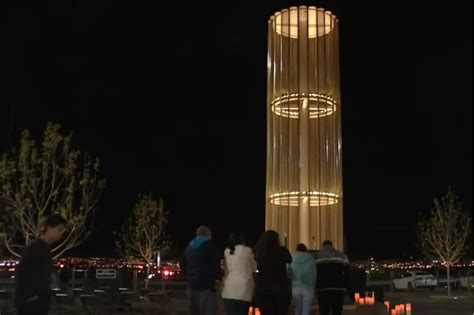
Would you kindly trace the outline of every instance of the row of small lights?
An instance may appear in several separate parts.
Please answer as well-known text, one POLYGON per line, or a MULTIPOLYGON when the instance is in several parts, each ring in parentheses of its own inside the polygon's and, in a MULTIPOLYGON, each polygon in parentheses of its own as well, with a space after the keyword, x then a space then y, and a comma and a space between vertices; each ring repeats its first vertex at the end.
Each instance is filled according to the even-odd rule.
POLYGON ((285 196, 309 196, 307 195, 314 196, 324 196, 336 198, 338 197, 338 195, 334 193, 329 192, 309 191, 311 192, 303 191, 302 192, 296 191, 292 191, 290 192, 286 192, 276 193, 271 195, 270 198, 273 198, 285 196))
MULTIPOLYGON (((140 271, 146 270, 144 264, 124 264, 116 263, 114 264, 81 264, 73 266, 79 269, 84 269, 92 267, 99 268, 116 268, 120 269, 124 268, 129 269, 136 269, 140 271)), ((382 268, 387 269, 398 269, 402 270, 423 269, 429 269, 436 268, 436 265, 432 264, 423 264, 418 262, 416 263, 391 263, 389 264, 385 263, 381 265, 382 268)), ((19 262, 17 261, 4 261, 0 263, 0 267, 4 267, 6 271, 14 272, 19 262)), ((472 262, 468 264, 456 264, 451 267, 455 268, 470 268, 474 267, 474 261, 470 261, 472 262)), ((362 263, 354 263, 354 266, 359 269, 366 269, 366 264, 362 263)), ((62 269, 66 267, 66 266, 70 267, 69 264, 64 263, 64 259, 62 263, 55 263, 56 266, 62 269)), ((174 268, 179 269, 179 265, 175 264, 167 264, 170 268, 174 268)), ((375 261, 371 260, 371 271, 376 271, 380 269, 372 267, 375 261)), ((445 263, 440 263, 439 266, 446 267, 445 263)), ((82 261, 82 259, 69 259, 74 260, 82 261)), ((156 265, 151 268, 156 269, 156 265)))
MULTIPOLYGON (((280 116, 294 118, 299 118, 299 107, 283 107, 280 103, 285 100, 286 101, 293 101, 302 99, 307 98, 305 93, 298 94, 298 93, 289 94, 283 95, 274 99, 271 103, 272 107, 271 108, 274 113, 280 116)), ((327 108, 313 107, 310 104, 310 118, 316 118, 328 116, 336 111, 336 107, 337 102, 332 98, 324 94, 310 93, 309 96, 309 100, 317 101, 321 101, 331 106, 327 108)))
MULTIPOLYGON (((362 269, 366 268, 367 265, 381 267, 385 269, 400 269, 404 270, 419 269, 428 269, 435 268, 438 266, 446 267, 446 263, 441 263, 435 264, 437 263, 424 264, 420 262, 409 262, 399 263, 395 262, 391 263, 382 263, 378 264, 371 260, 369 264, 365 263, 356 262, 354 263, 357 268, 362 269)), ((469 262, 471 263, 465 264, 455 264, 451 267, 458 268, 474 267, 474 261, 469 262)))
POLYGON ((291 192, 286 192, 278 193, 270 195, 270 200, 272 204, 279 205, 283 205, 298 206, 298 202, 300 198, 304 198, 306 202, 308 197, 310 201, 310 205, 322 205, 320 206, 331 205, 337 203, 338 194, 327 192, 316 192, 318 191, 304 192, 293 191, 291 192))
MULTIPOLYGON (((285 108, 272 106, 272 112, 274 112, 277 116, 293 118, 299 118, 299 113, 297 108, 291 109, 293 108, 285 108)), ((310 111, 309 116, 310 119, 324 117, 331 115, 334 111, 333 109, 329 108, 319 108, 310 107, 310 111)))

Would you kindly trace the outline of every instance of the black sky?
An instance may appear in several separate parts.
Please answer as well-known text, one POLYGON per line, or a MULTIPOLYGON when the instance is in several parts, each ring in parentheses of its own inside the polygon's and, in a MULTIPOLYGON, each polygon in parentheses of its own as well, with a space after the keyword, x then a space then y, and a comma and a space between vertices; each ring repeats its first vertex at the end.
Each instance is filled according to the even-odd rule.
POLYGON ((75 254, 114 254, 111 232, 121 224, 139 193, 151 192, 164 197, 171 215, 169 229, 180 248, 188 242, 198 224, 210 224, 221 246, 234 227, 246 228, 251 244, 264 229, 266 130, 266 30, 268 17, 274 12, 292 5, 320 5, 332 10, 340 19, 345 216, 346 249, 352 258, 371 254, 385 258, 415 252, 415 231, 418 215, 429 211, 433 198, 452 185, 468 208, 472 206, 472 12, 472 1, 273 1, 237 1, 141 4, 137 2, 58 0, 31 4, 16 2, 10 5, 3 44, 4 89, 0 110, 0 152, 17 142, 21 130, 28 127, 38 136, 48 120, 61 123, 64 129, 74 131, 77 146, 103 159, 103 174, 109 182, 101 201, 95 233, 75 254), (13 136, 9 137, 9 126, 13 126, 13 136), (11 115, 12 103, 16 112, 11 115))

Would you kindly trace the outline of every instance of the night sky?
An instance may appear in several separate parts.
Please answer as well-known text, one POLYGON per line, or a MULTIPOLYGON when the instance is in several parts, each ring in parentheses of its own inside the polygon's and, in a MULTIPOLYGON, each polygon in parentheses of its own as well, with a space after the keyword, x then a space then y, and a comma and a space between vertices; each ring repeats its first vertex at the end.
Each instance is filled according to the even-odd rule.
POLYGON ((3 77, 7 82, 1 94, 0 121, 0 151, 4 151, 12 144, 17 144, 21 130, 28 127, 38 137, 49 120, 60 123, 66 131, 74 131, 74 144, 101 158, 103 175, 109 183, 102 197, 93 236, 70 255, 114 255, 112 233, 123 221, 140 193, 150 192, 163 197, 170 212, 169 230, 179 249, 185 246, 200 223, 210 225, 221 248, 232 229, 245 229, 251 246, 264 228, 266 142, 266 73, 267 19, 276 11, 294 5, 319 5, 331 10, 340 18, 345 228, 348 255, 352 258, 393 257, 416 253, 416 222, 420 213, 428 213, 434 196, 440 196, 451 185, 469 210, 472 204, 472 32, 472 5, 471 1, 267 1, 234 1, 144 4, 137 2, 55 0, 35 3, 13 2, 7 12, 8 20, 3 38, 3 77))

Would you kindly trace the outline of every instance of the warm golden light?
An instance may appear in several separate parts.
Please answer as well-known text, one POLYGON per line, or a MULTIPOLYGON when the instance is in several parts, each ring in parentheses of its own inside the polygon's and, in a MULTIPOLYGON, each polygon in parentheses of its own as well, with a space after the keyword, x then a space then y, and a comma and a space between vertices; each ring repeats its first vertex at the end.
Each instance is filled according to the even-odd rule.
POLYGON ((276 205, 296 207, 300 205, 301 202, 307 202, 309 198, 309 206, 311 207, 326 206, 336 204, 338 196, 334 193, 313 191, 309 192, 301 192, 295 191, 293 192, 287 192, 272 194, 270 197, 271 202, 276 205))
POLYGON ((343 211, 342 166, 341 103, 340 94, 339 61, 338 20, 332 13, 321 8, 301 6, 277 12, 268 20, 267 135, 267 180, 266 203, 266 228, 277 231, 288 248, 293 251, 298 243, 304 243, 311 249, 319 249, 324 240, 331 240, 337 249, 343 250, 343 211))
POLYGON ((329 96, 312 93, 307 96, 303 93, 300 95, 295 93, 290 95, 284 95, 275 99, 271 102, 271 110, 278 116, 286 117, 298 119, 300 112, 300 107, 306 109, 309 105, 309 118, 311 119, 324 117, 333 114, 336 110, 336 101, 329 96))
POLYGON ((276 19, 275 26, 276 33, 282 36, 298 39, 300 30, 299 26, 301 22, 306 22, 308 26, 307 30, 309 38, 314 38, 319 36, 323 36, 333 31, 335 22, 335 16, 332 15, 330 11, 325 11, 322 9, 318 9, 312 6, 308 7, 300 7, 300 10, 296 7, 292 7, 288 10, 284 10, 276 13, 272 18, 276 19))
POLYGON ((360 293, 355 293, 354 296, 355 303, 358 304, 360 297, 360 293))

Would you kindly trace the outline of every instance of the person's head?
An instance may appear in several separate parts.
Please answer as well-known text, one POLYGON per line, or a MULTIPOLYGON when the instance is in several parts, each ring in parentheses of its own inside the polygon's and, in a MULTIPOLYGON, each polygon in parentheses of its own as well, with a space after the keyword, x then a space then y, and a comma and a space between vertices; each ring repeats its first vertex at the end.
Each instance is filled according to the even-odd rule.
POLYGON ((258 241, 258 245, 260 245, 266 248, 275 248, 280 246, 279 235, 278 233, 272 230, 268 230, 263 233, 258 241))
POLYGON ((280 246, 279 236, 278 233, 272 230, 268 230, 263 233, 257 243, 254 250, 256 259, 258 263, 264 263, 265 261, 270 262, 273 258, 273 254, 275 254, 280 246))
POLYGON ((322 244, 322 247, 333 247, 333 243, 329 240, 325 240, 322 244))
POLYGON ((52 244, 60 240, 64 233, 67 225, 67 221, 61 216, 57 214, 52 214, 47 217, 44 225, 43 234, 43 238, 47 243, 52 244))
POLYGON ((301 243, 296 246, 296 251, 299 252, 307 252, 307 248, 305 244, 301 243))
POLYGON ((202 236, 207 237, 211 239, 212 239, 212 233, 209 227, 203 225, 203 226, 198 227, 198 229, 196 231, 196 236, 202 236))
POLYGON ((227 246, 230 250, 230 254, 233 255, 234 253, 235 247, 238 245, 242 245, 245 243, 244 236, 240 233, 234 233, 230 235, 227 246))

